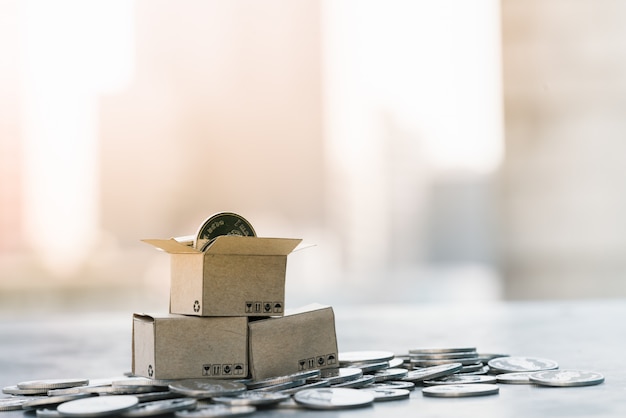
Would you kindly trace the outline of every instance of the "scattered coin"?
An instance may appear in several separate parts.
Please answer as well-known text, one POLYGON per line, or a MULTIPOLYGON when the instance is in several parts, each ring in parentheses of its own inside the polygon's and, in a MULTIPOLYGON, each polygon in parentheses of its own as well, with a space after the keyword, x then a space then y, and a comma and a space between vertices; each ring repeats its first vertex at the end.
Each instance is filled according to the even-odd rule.
POLYGON ((42 397, 30 400, 24 403, 22 406, 23 409, 28 410, 36 409, 47 406, 51 406, 58 405, 62 403, 78 399, 80 399, 92 396, 91 394, 79 393, 75 394, 52 396, 42 397))
POLYGON ((246 391, 246 387, 243 383, 231 382, 225 380, 203 379, 186 379, 169 384, 169 389, 174 392, 182 394, 186 396, 198 398, 206 398, 210 397, 234 395, 246 391))
POLYGON ((328 369, 322 370, 319 378, 328 382, 332 385, 340 383, 358 379, 363 376, 362 370, 357 368, 351 368, 344 367, 336 369, 328 369))
POLYGON ((343 388, 324 388, 320 389, 310 389, 301 391, 293 395, 296 402, 310 409, 319 409, 326 410, 352 408, 362 407, 367 406, 372 404, 374 400, 374 394, 359 389, 343 388))
POLYGON ((331 386, 329 382, 325 380, 319 380, 315 381, 310 381, 303 385, 298 386, 291 388, 285 389, 280 391, 280 393, 287 394, 291 395, 302 390, 314 388, 329 387, 331 386))
POLYGON ((274 392, 283 391, 294 388, 303 386, 307 384, 307 379, 298 379, 300 380, 287 381, 277 384, 269 386, 264 386, 260 388, 254 389, 252 391, 269 392, 274 392))
POLYGON ((380 383, 373 383, 366 388, 394 389, 403 389, 412 390, 415 388, 415 384, 413 382, 403 381, 387 381, 380 383))
POLYGON ((411 359, 410 364, 414 367, 427 367, 445 364, 454 363, 459 363, 464 366, 473 365, 482 366, 482 363, 477 363, 476 358, 462 358, 458 359, 433 360, 427 360, 411 359))
POLYGON ((197 231, 195 248, 205 251, 215 238, 222 235, 257 236, 251 224, 244 218, 238 214, 227 212, 221 212, 208 217, 201 225, 197 231))
POLYGON ((87 379, 46 379, 42 380, 34 380, 17 383, 17 387, 21 389, 43 389, 47 390, 54 389, 61 389, 87 385, 90 381, 87 379))
POLYGON ((226 397, 216 397, 212 399, 214 402, 234 406, 248 405, 257 406, 261 406, 274 405, 290 398, 290 395, 284 393, 252 391, 248 391, 237 395, 226 397))
POLYGON ((462 366, 460 363, 450 363, 441 365, 412 370, 407 373, 407 376, 402 379, 404 381, 408 381, 412 382, 428 380, 453 374, 461 370, 462 366))
POLYGON ((551 370, 547 371, 542 371, 533 373, 529 375, 529 382, 544 386, 563 387, 586 386, 599 384, 604 382, 604 377, 602 374, 594 372, 577 370, 551 370))
POLYGON ((279 384, 298 380, 314 378, 320 376, 321 374, 320 370, 308 370, 284 376, 280 376, 274 377, 253 381, 246 383, 247 389, 256 389, 269 386, 273 386, 279 384))
POLYGON ((469 384, 488 383, 490 384, 497 383, 497 380, 495 376, 479 375, 466 375, 457 374, 449 376, 443 377, 439 379, 423 381, 425 385, 438 385, 461 384, 469 384))
POLYGON ((505 373, 496 375, 497 382, 507 384, 531 384, 529 377, 531 374, 536 372, 515 372, 513 373, 505 373))
POLYGON ((394 358, 394 353, 387 351, 354 351, 350 352, 340 352, 338 355, 340 365, 348 365, 354 363, 362 363, 377 362, 388 361, 394 358))
POLYGON ((124 417, 133 418, 157 416, 183 410, 195 409, 198 400, 190 398, 180 398, 178 399, 160 400, 143 403, 141 403, 128 411, 121 414, 124 417))
POLYGON ((21 410, 23 404, 30 400, 27 398, 12 398, 6 397, 8 398, 0 398, 0 411, 21 410))
POLYGON ((56 409, 61 415, 71 417, 82 417, 93 418, 122 413, 133 408, 138 404, 138 400, 135 396, 129 395, 122 395, 118 396, 101 396, 85 398, 71 401, 60 404, 56 409))
POLYGON ((409 355, 420 354, 436 354, 457 353, 476 353, 476 347, 444 348, 439 348, 433 347, 435 348, 418 348, 409 350, 409 355))
POLYGON ((360 391, 366 391, 372 393, 374 396, 374 402, 383 401, 390 401, 394 400, 407 399, 410 395, 410 391, 406 389, 386 388, 364 388, 360 391))
POLYGON ((361 388, 373 384, 375 380, 374 376, 370 375, 364 375, 357 379, 344 382, 338 383, 331 385, 333 387, 356 388, 361 388))
POLYGON ((408 372, 406 369, 400 368, 388 368, 390 369, 379 370, 373 374, 376 382, 381 382, 391 380, 398 380, 403 378, 407 376, 408 372))
POLYGON ((476 352, 452 352, 448 353, 420 353, 410 354, 410 360, 446 360, 467 359, 469 358, 474 359, 479 358, 476 352))
POLYGON ((157 379, 139 378, 128 378, 124 379, 112 381, 111 385, 114 387, 134 387, 141 386, 164 387, 169 387, 169 384, 177 382, 174 380, 157 379))
POLYGON ((253 414, 256 410, 256 407, 247 405, 248 406, 233 406, 222 404, 208 404, 193 410, 188 410, 175 412, 175 416, 181 418, 205 418, 228 417, 245 416, 253 414))
POLYGON ((438 397, 460 397, 479 396, 497 394, 499 390, 498 386, 494 384, 461 384, 457 385, 445 385, 429 386, 422 389, 423 396, 438 397))
POLYGON ((550 359, 527 357, 512 356, 508 357, 502 357, 493 359, 488 362, 490 368, 500 373, 515 372, 522 372, 537 371, 557 369, 558 367, 558 363, 550 359))
POLYGON ((389 360, 388 363, 388 367, 391 368, 395 368, 403 366, 404 362, 404 360, 403 358, 395 357, 394 358, 389 360))
POLYGON ((11 386, 3 387, 2 391, 3 393, 13 395, 47 395, 47 389, 21 389, 16 385, 11 386))
POLYGON ((364 373, 368 373, 389 368, 390 367, 389 362, 383 361, 385 362, 373 362, 369 363, 365 362, 353 363, 345 366, 351 368, 356 368, 360 369, 364 373))

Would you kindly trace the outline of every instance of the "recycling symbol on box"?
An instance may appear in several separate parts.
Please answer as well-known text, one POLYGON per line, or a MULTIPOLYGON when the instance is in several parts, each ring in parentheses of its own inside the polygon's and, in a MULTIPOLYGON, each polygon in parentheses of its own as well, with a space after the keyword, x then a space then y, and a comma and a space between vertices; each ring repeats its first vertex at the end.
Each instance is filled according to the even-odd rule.
POLYGON ((198 300, 197 300, 195 301, 194 302, 193 309, 196 313, 200 311, 200 304, 198 300))
POLYGON ((151 377, 152 377, 154 373, 152 365, 149 365, 148 368, 148 376, 151 377))

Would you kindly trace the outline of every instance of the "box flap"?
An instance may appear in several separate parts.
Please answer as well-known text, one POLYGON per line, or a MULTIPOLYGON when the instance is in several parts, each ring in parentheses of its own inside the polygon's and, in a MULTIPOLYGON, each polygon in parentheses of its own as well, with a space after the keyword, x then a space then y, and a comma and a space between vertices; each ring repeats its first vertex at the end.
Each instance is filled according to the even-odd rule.
POLYGON ((154 246, 155 247, 171 254, 186 254, 184 253, 197 254, 202 252, 196 249, 191 246, 186 245, 180 242, 173 238, 169 239, 146 239, 140 240, 154 246))
POLYGON ((231 235, 218 236, 213 243, 209 246, 205 252, 209 254, 253 255, 288 255, 303 240, 299 239, 275 238, 269 238, 251 237, 231 235))

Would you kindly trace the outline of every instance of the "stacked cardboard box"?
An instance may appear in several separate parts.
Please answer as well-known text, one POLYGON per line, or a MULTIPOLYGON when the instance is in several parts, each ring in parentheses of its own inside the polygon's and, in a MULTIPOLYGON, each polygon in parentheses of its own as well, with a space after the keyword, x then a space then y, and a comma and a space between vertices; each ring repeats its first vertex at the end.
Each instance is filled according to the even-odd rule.
POLYGON ((302 370, 337 368, 337 345, 333 309, 327 306, 312 305, 293 311, 285 310, 286 258, 302 240, 296 239, 247 237, 225 235, 219 237, 203 252, 172 239, 152 239, 144 241, 170 254, 171 266, 170 308, 168 314, 133 314, 133 374, 158 379, 209 378, 216 379, 234 379, 251 378, 256 380, 295 373, 302 370))

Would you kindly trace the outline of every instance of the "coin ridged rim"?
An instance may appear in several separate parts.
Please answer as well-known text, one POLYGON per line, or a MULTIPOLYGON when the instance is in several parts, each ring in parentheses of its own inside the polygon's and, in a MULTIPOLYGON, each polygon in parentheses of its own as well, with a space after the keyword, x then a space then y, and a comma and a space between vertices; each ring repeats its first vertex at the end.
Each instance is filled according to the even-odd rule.
POLYGON ((341 388, 341 387, 346 388, 363 388, 375 383, 375 378, 371 375, 364 375, 357 379, 339 383, 333 384, 330 386, 341 388))
POLYGON ((2 391, 3 393, 13 395, 47 395, 47 389, 20 389, 16 384, 11 386, 3 387, 2 391))
POLYGON ((498 381, 495 376, 479 375, 471 375, 456 374, 447 376, 437 379, 429 380, 425 380, 423 383, 430 386, 437 385, 468 384, 494 384, 498 381))
POLYGON ((505 373, 497 374, 496 377, 498 383, 509 384, 531 384, 529 377, 530 375, 537 372, 514 372, 512 373, 505 373))
POLYGON ((51 379, 33 380, 20 382, 16 385, 20 389, 45 389, 45 390, 70 388, 84 386, 88 385, 89 381, 88 379, 78 378, 79 379, 74 378, 70 379, 51 379))
POLYGON ((379 383, 374 383, 366 388, 372 388, 393 389, 406 389, 411 391, 415 389, 415 385, 413 382, 405 381, 387 381, 379 383))
POLYGON ((409 355, 416 354, 438 354, 453 353, 457 352, 460 353, 477 352, 476 347, 425 347, 423 348, 415 348, 409 350, 409 355))
POLYGON ((360 379, 363 375, 362 369, 351 367, 342 367, 337 369, 324 369, 319 377, 319 379, 329 382, 332 385, 340 383, 360 379))
POLYGON ((429 386, 422 389, 423 396, 452 398, 490 395, 499 393, 499 387, 495 384, 459 384, 457 385, 443 385, 429 386))
POLYGON ((567 369, 560 370, 546 370, 532 373, 528 376, 531 383, 543 386, 560 387, 572 387, 597 385, 603 383, 605 379, 603 375, 599 373, 590 371, 567 369), (568 373, 586 374, 589 376, 576 379, 567 381, 554 378, 561 374, 566 374, 568 373))
POLYGON ((246 405, 259 406, 265 406, 279 403, 290 398, 290 395, 280 392, 247 391, 237 395, 224 397, 218 397, 212 398, 213 402, 234 406, 242 406, 246 405))
POLYGON ((185 379, 170 384, 169 389, 173 392, 182 394, 186 396, 198 398, 206 397, 223 396, 245 392, 247 388, 245 384, 223 380, 209 379, 185 379))
POLYGON ((550 370, 558 369, 558 363, 551 359, 535 357, 515 356, 510 356, 508 357, 499 357, 491 360, 487 363, 490 368, 498 372, 522 372, 529 371, 527 372, 550 370), (545 363, 545 366, 541 366, 540 368, 524 368, 515 365, 515 362, 520 360, 527 361, 532 361, 540 363, 545 363))
POLYGON ((321 376, 321 371, 318 369, 313 369, 282 376, 278 376, 266 378, 245 383, 248 389, 256 389, 269 386, 273 386, 278 384, 304 379, 315 378, 321 376))
POLYGON ((390 368, 388 369, 380 370, 373 374, 376 382, 383 382, 389 380, 399 380, 405 377, 409 374, 407 369, 397 368, 390 368))
POLYGON ((45 406, 57 405, 62 403, 84 398, 91 397, 91 394, 83 393, 79 393, 75 394, 71 394, 52 396, 48 396, 29 400, 22 405, 22 408, 26 410, 30 410, 45 406))
POLYGON ((12 398, 6 397, 8 398, 1 398, 0 401, 0 411, 22 410, 22 405, 30 399, 12 398))
POLYGON ((403 381, 409 381, 413 382, 418 381, 422 381, 436 378, 453 374, 461 370, 463 366, 459 363, 450 363, 441 365, 412 370, 408 372, 406 378, 400 379, 403 381))
POLYGON ((374 395, 359 389, 345 388, 331 388, 311 389, 300 391, 293 395, 294 400, 299 404, 311 409, 322 410, 330 410, 355 408, 367 406, 372 404, 374 400, 374 395))

